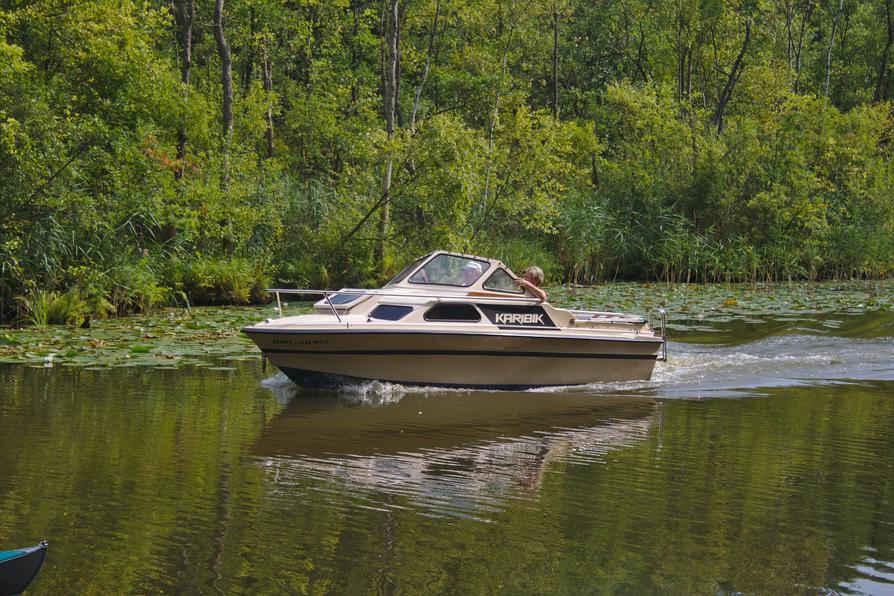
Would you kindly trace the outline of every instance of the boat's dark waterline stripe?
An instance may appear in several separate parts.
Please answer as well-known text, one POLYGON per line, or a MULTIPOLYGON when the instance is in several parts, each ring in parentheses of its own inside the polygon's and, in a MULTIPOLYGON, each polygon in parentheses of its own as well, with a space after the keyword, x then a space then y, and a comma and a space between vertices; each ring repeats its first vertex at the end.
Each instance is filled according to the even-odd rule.
POLYGON ((309 387, 334 388, 352 384, 376 380, 374 381, 399 384, 405 386, 437 387, 463 389, 515 391, 546 387, 567 386, 580 385, 555 384, 470 384, 444 383, 428 381, 400 381, 383 378, 375 379, 317 372, 285 367, 280 367, 281 371, 297 385, 309 387))
POLYGON ((432 356, 476 356, 527 357, 550 358, 599 359, 640 360, 655 360, 658 356, 654 354, 615 354, 581 353, 533 352, 485 351, 416 350, 304 350, 278 349, 264 349, 263 352, 268 353, 306 354, 321 355, 364 355, 387 356, 395 355, 432 356))

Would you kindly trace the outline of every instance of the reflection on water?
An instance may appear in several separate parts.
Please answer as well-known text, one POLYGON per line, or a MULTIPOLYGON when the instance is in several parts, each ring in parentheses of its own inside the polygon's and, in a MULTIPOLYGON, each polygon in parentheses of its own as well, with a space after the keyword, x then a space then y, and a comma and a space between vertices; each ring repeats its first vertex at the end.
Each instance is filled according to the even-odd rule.
POLYGON ((346 406, 341 399, 322 391, 299 392, 284 411, 277 416, 256 445, 254 450, 277 483, 295 485, 304 477, 330 477, 338 480, 347 491, 366 490, 409 496, 411 502, 437 514, 470 515, 484 520, 483 512, 503 510, 502 501, 518 495, 535 496, 549 465, 555 462, 599 463, 607 452, 645 440, 659 406, 654 400, 632 397, 541 395, 523 392, 456 392, 436 394, 411 393, 383 406, 366 391, 348 390, 347 396, 359 396, 381 407, 346 406))
POLYGON ((843 592, 854 594, 894 594, 894 564, 876 559, 871 555, 867 555, 853 570, 853 578, 843 583, 840 587, 843 592))
POLYGON ((767 318, 768 328, 740 319, 680 331, 653 381, 524 392, 449 391, 372 383, 337 392, 298 389, 282 377, 263 374, 256 362, 236 362, 229 371, 189 366, 176 371, 125 368, 101 371, 0 366, 0 550, 49 539, 53 550, 30 594, 85 593, 566 593, 890 593, 894 587, 894 337, 889 313, 824 315, 813 322, 767 318))

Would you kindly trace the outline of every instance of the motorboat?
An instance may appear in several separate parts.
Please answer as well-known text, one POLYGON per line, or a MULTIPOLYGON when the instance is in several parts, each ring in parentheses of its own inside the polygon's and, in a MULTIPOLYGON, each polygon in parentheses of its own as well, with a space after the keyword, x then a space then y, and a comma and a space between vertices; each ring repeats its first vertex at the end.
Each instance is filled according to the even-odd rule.
POLYGON ((414 261, 380 289, 268 289, 275 297, 279 315, 243 329, 267 358, 295 383, 304 386, 334 386, 373 380, 403 384, 469 388, 516 389, 650 379, 657 360, 666 360, 666 315, 661 308, 645 317, 620 313, 562 309, 533 297, 515 283, 517 276, 499 260, 438 250, 414 261), (283 297, 321 295, 310 314, 283 316, 283 297), (658 324, 652 322, 656 313, 661 317, 658 324))

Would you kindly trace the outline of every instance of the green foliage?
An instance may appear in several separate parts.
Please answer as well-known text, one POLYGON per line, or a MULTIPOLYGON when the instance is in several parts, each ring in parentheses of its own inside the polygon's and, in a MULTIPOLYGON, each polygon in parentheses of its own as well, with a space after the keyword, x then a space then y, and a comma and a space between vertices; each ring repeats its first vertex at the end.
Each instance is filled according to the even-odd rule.
MULTIPOLYGON (((170 303, 172 299, 172 289, 161 285, 158 274, 145 258, 131 264, 125 262, 108 272, 107 279, 111 289, 109 293, 109 302, 105 305, 116 313, 139 312, 147 312, 157 307, 170 303)), ((99 296, 101 292, 97 292, 93 296, 99 296)))
POLYGON ((44 0, 0 8, 0 320, 13 321, 33 288, 62 296, 75 287, 92 317, 144 310, 174 302, 240 303, 262 297, 258 283, 332 286, 378 283, 418 255, 440 247, 503 256, 517 266, 537 261, 552 279, 589 283, 604 279, 737 280, 888 276, 894 273, 894 179, 891 53, 885 50, 888 17, 882 5, 796 4, 656 2, 596 3, 572 0, 530 2, 425 0, 400 3, 399 70, 394 133, 385 133, 382 78, 389 30, 379 4, 366 0, 285 4, 262 0, 231 0, 225 4, 225 33, 232 51, 234 133, 225 145, 221 135, 221 60, 207 24, 212 6, 199 3, 193 28, 189 82, 184 82, 180 5, 82 0, 59 5, 44 0), (390 162, 390 188, 383 185, 390 162))
POLYGON ((192 303, 200 305, 245 304, 261 300, 264 296, 268 283, 263 267, 250 260, 242 258, 235 258, 226 261, 209 258, 198 259, 174 263, 171 285, 180 289, 191 298, 192 303))
POLYGON ((486 236, 480 239, 480 244, 472 248, 475 253, 486 253, 500 260, 512 269, 517 275, 521 275, 524 270, 535 264, 544 271, 545 279, 552 283, 562 279, 562 271, 557 258, 544 241, 533 238, 509 238, 504 236, 490 237, 486 236))
POLYGON ((22 319, 25 323, 39 327, 44 327, 50 324, 71 324, 79 322, 87 310, 87 305, 77 288, 73 288, 61 294, 42 290, 34 291, 22 297, 21 306, 24 313, 22 319))
POLYGON ((38 290, 21 298, 25 321, 30 324, 39 327, 44 327, 48 325, 50 321, 50 309, 57 296, 54 292, 47 292, 38 290))

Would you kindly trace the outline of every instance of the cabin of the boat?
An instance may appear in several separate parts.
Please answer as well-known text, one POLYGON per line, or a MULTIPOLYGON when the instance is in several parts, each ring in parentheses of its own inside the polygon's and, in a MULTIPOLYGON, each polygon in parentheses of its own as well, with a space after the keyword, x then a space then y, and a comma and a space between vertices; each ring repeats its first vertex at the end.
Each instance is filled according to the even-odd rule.
MULTIPOLYGON (((639 333, 649 329, 643 317, 608 312, 576 311, 557 308, 532 296, 515 284, 516 275, 500 261, 478 256, 437 250, 413 262, 380 289, 370 290, 347 288, 326 295, 313 306, 321 324, 335 314, 340 322, 355 323, 398 322, 406 324, 457 323, 474 324, 479 323, 500 328, 555 329, 559 328, 598 329, 639 333)), ((311 323, 305 315, 301 322, 311 323)))
POLYGON ((436 251, 418 259, 406 267, 378 291, 345 288, 314 305, 319 312, 329 312, 333 307, 341 312, 351 311, 366 299, 375 294, 414 295, 465 296, 536 300, 513 282, 518 277, 500 261, 483 257, 443 251, 436 251))

